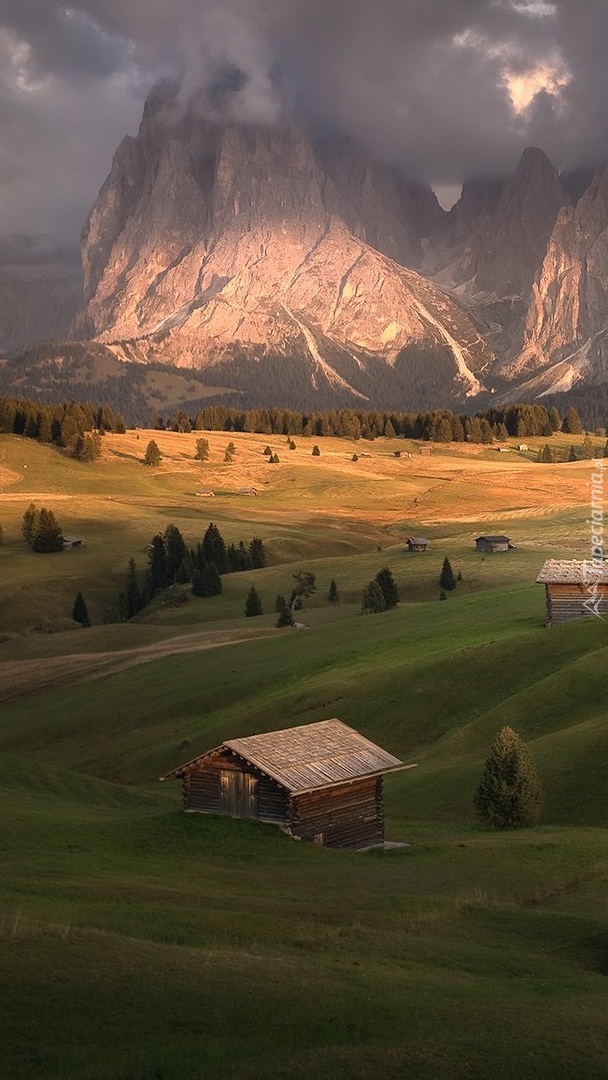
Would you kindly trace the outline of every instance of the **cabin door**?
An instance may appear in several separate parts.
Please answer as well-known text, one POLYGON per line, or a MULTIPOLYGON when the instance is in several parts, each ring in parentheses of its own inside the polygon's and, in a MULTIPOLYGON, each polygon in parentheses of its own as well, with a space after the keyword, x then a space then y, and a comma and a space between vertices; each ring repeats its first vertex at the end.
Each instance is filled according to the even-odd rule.
POLYGON ((254 776, 234 770, 222 770, 220 774, 220 809, 222 813, 236 817, 258 817, 258 781, 254 776))

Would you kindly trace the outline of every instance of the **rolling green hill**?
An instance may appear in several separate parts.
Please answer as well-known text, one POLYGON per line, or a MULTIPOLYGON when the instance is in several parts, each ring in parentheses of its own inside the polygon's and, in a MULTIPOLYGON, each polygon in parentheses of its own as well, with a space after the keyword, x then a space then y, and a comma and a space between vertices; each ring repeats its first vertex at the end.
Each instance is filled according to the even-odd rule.
POLYGON ((607 629, 599 618, 545 630, 542 588, 533 581, 545 556, 584 552, 586 464, 541 467, 528 458, 504 463, 489 452, 446 451, 428 461, 401 463, 379 439, 356 474, 341 440, 324 440, 320 460, 300 445, 284 466, 261 465, 262 437, 238 436, 236 469, 221 463, 226 436, 212 432, 209 469, 191 461, 193 437, 162 433, 163 465, 149 472, 137 459, 148 433, 105 440, 103 462, 89 468, 15 437, 2 440, 4 561, 0 658, 0 1024, 5 1037, 3 1068, 10 1080, 167 1080, 376 1077, 572 1080, 608 1076, 605 1016, 608 803, 603 774, 608 740, 607 629), (179 783, 158 784, 157 777, 223 738, 337 716, 418 768, 386 779, 387 836, 408 846, 365 854, 328 850, 292 841, 271 826, 182 813, 179 783), (172 520, 194 541, 212 518, 229 539, 262 535, 272 559, 267 568, 224 578, 224 595, 142 615, 132 624, 99 622, 131 554, 144 566, 146 540, 172 520), (546 795, 544 818, 533 830, 490 832, 475 822, 471 797, 494 736, 505 723, 519 731, 535 757, 546 795), (85 539, 83 550, 36 557, 19 540, 20 516, 33 496, 85 539), (299 615, 303 629, 275 631, 274 598, 302 567, 316 572, 318 590, 299 615), (373 616, 360 615, 361 590, 381 565, 391 566, 403 595, 398 609, 373 616), (471 550, 475 534, 506 530, 517 550, 487 559, 471 550), (74 630, 68 613, 77 588, 90 600, 95 626, 74 630), (445 553, 463 579, 446 603, 439 603, 438 574, 445 553), (268 614, 245 620, 243 599, 254 582, 268 614), (433 549, 420 557, 403 552, 409 534, 429 536, 433 549), (204 470, 205 485, 227 493, 206 501, 191 497, 204 470), (235 489, 258 475, 263 494, 238 499, 235 489), (339 584, 341 604, 326 603, 330 578, 339 584))

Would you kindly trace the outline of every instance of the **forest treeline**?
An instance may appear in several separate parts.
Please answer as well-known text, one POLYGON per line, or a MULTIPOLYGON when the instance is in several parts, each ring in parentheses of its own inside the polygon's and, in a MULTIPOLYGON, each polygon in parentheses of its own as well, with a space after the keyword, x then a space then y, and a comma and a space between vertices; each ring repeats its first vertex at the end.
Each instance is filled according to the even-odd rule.
POLYGON ((270 408, 240 410, 219 405, 202 407, 193 418, 181 410, 166 421, 156 413, 153 417, 153 426, 159 429, 166 428, 176 431, 202 430, 258 433, 268 435, 315 437, 331 436, 355 439, 373 439, 377 437, 395 437, 447 443, 458 442, 488 443, 510 437, 549 436, 558 431, 581 435, 583 427, 579 414, 571 406, 562 416, 554 406, 547 410, 543 406, 523 404, 493 408, 471 417, 444 409, 415 413, 339 409, 322 412, 303 413, 288 409, 270 408))
POLYGON ((122 415, 105 405, 99 406, 87 403, 66 402, 60 405, 47 405, 32 400, 6 397, 0 397, 0 431, 21 435, 47 443, 53 443, 66 448, 71 448, 88 433, 94 431, 102 434, 106 432, 124 433, 126 429, 122 415))
MULTIPOLYGON (((493 408, 470 416, 443 409, 414 413, 390 411, 340 409, 306 413, 284 408, 261 408, 242 410, 219 405, 204 406, 192 417, 181 409, 165 420, 157 413, 152 415, 151 426, 159 430, 167 429, 180 432, 205 431, 248 432, 269 435, 322 437, 329 436, 369 440, 379 437, 398 437, 443 443, 464 442, 487 444, 510 437, 550 436, 559 430, 574 435, 583 433, 583 426, 577 410, 571 406, 562 415, 555 406, 549 408, 536 404, 520 404, 493 408)), ((70 402, 59 405, 48 405, 26 399, 0 397, 0 430, 71 448, 89 431, 125 433, 123 416, 106 405, 70 402)))

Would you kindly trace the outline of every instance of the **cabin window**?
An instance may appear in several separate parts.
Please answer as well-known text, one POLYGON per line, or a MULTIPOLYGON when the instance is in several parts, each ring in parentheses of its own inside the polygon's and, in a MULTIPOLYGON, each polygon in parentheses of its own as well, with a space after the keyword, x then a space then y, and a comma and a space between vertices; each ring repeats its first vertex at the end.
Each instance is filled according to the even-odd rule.
POLYGON ((220 775, 220 812, 235 817, 258 817, 258 781, 254 776, 235 770, 221 770, 220 775))

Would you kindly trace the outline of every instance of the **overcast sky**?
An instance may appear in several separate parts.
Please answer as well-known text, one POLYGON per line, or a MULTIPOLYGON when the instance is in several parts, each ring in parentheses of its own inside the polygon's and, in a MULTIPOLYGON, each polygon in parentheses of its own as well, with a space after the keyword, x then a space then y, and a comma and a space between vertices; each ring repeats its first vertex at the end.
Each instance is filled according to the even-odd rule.
POLYGON ((359 137, 376 156, 400 165, 412 177, 440 185, 458 185, 465 175, 509 171, 526 145, 540 145, 561 169, 608 160, 608 0, 72 0, 0 0, 0 233, 43 233, 76 240, 85 216, 110 167, 113 150, 126 133, 136 133, 145 95, 160 76, 177 70, 184 75, 183 99, 194 98, 205 109, 210 89, 226 67, 241 72, 240 89, 230 104, 234 119, 272 124, 287 100, 309 124, 334 127, 359 137))

